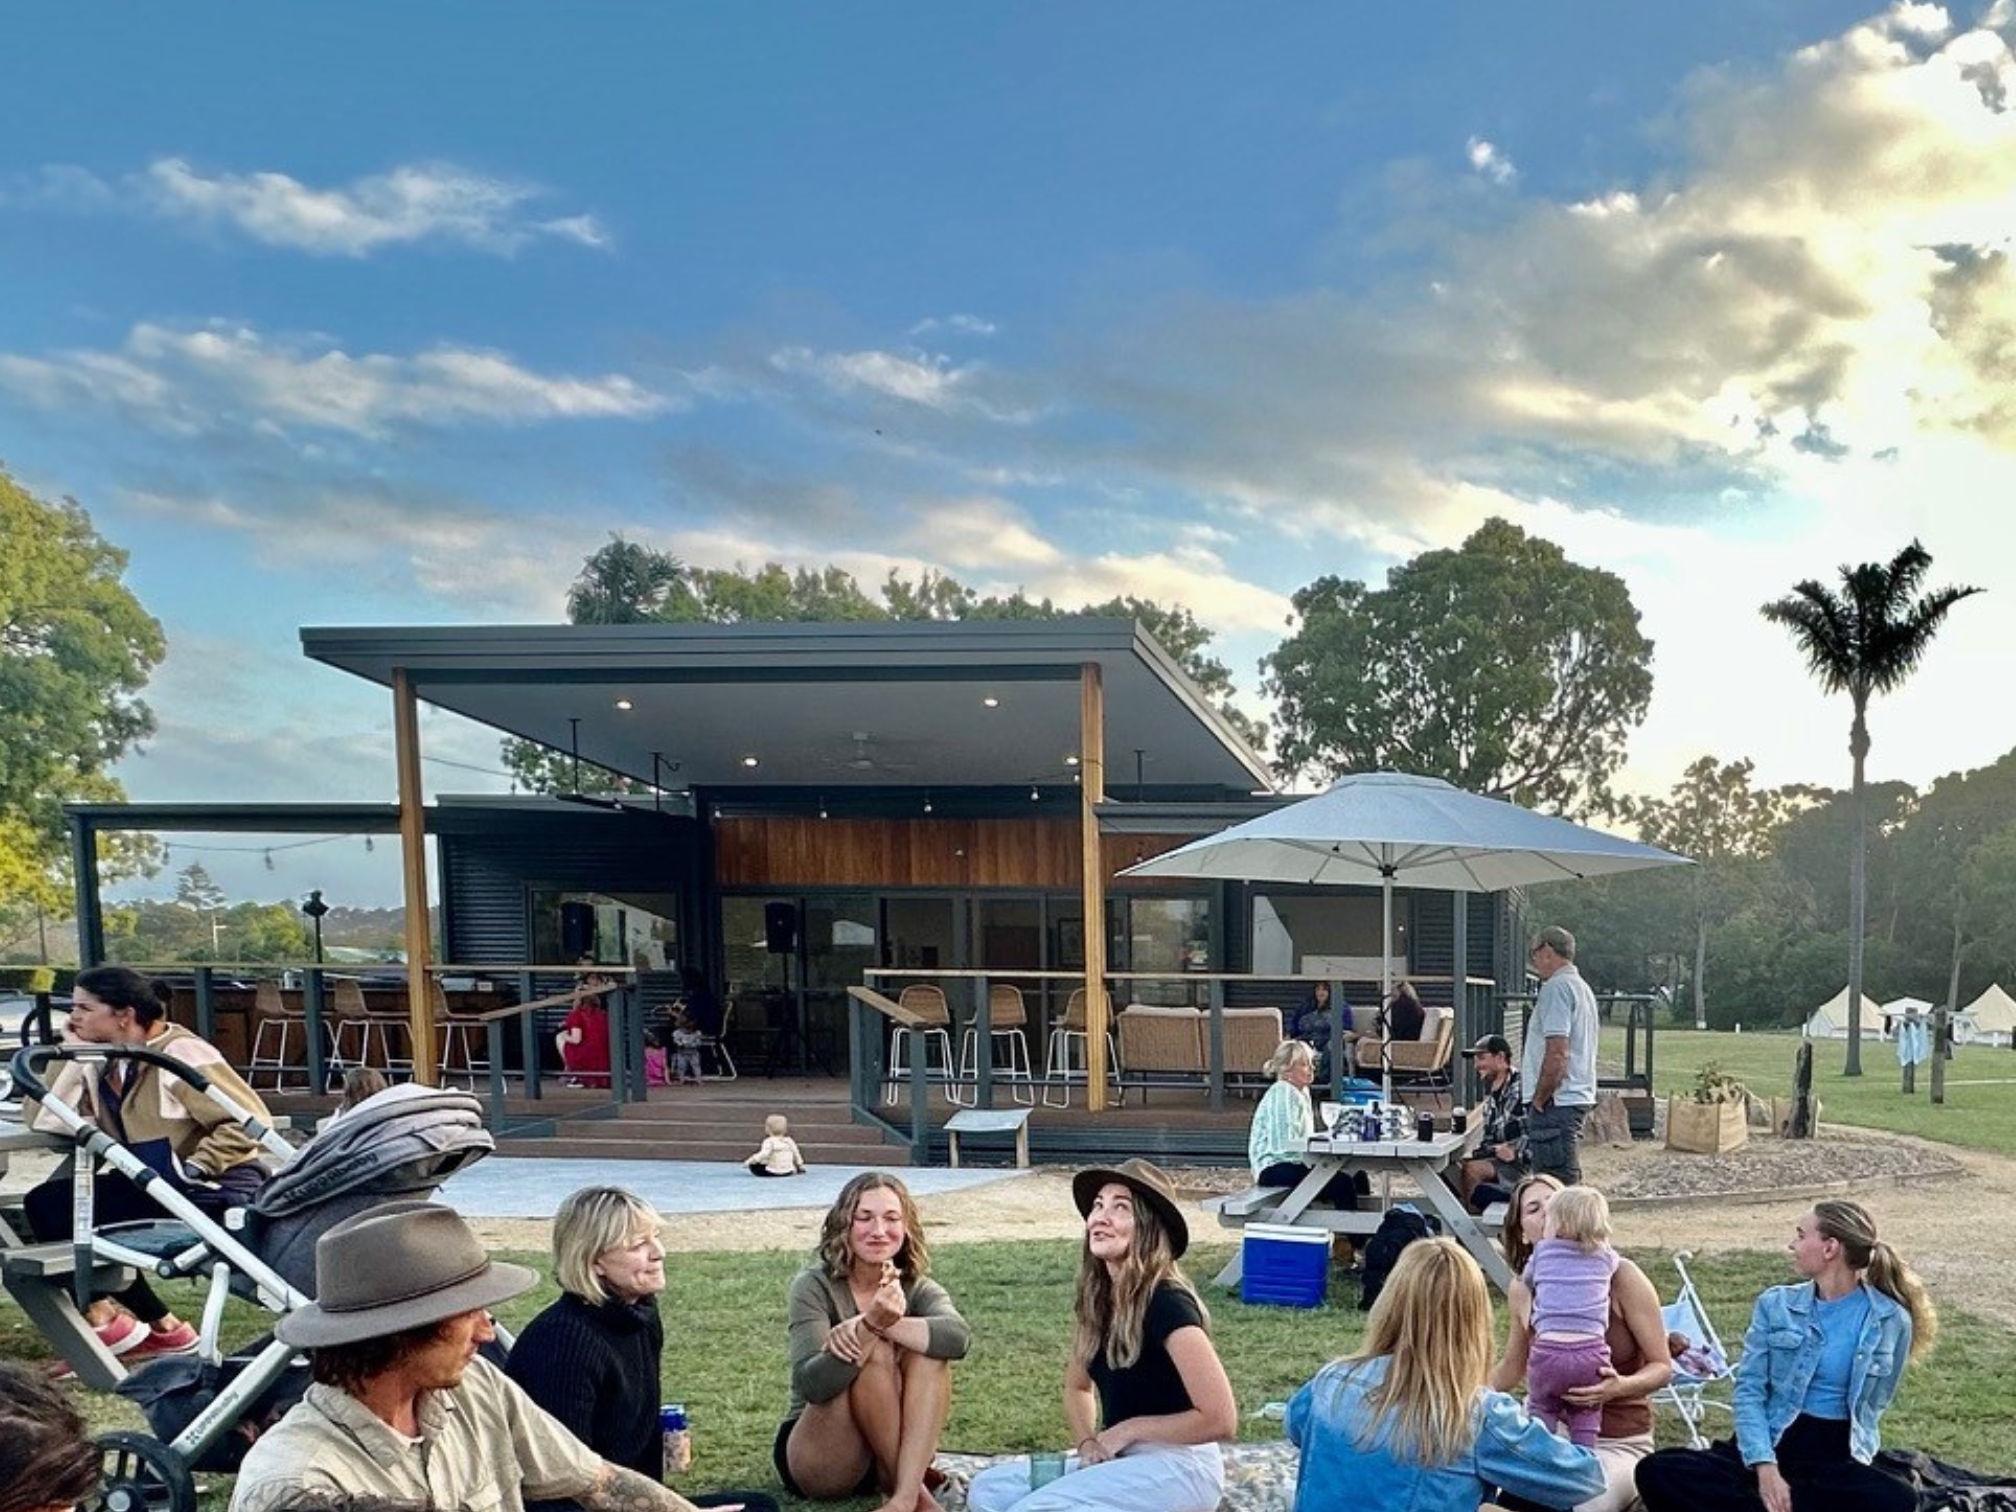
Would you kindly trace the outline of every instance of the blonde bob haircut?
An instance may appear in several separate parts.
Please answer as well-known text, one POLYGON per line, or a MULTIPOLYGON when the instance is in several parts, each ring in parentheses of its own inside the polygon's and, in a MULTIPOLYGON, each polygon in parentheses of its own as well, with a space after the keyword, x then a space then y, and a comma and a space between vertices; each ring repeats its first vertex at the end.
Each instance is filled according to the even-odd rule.
POLYGON ((552 1242, 556 1283, 566 1292, 598 1307, 612 1299, 596 1269, 596 1261, 605 1253, 637 1242, 641 1233, 656 1235, 664 1220, 647 1202, 627 1190, 611 1186, 589 1186, 573 1192, 562 1201, 555 1213, 552 1242))
POLYGON ((1313 1068, 1315 1057, 1314 1049, 1307 1042, 1297 1039, 1283 1039, 1261 1068, 1277 1079, 1298 1064, 1305 1064, 1313 1068))

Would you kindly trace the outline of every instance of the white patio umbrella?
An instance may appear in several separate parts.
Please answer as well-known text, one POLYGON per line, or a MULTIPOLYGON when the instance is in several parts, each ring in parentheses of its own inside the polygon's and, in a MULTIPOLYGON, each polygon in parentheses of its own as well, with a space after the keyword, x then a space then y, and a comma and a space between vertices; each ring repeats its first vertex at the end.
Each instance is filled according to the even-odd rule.
MULTIPOLYGON (((1343 778, 1326 791, 1127 868, 1121 875, 1311 884, 1382 886, 1381 1002, 1391 995, 1392 896, 1395 883, 1427 889, 1486 893, 1557 880, 1573 880, 1671 864, 1689 864, 1686 857, 1523 808, 1509 801, 1468 793, 1436 778, 1377 771, 1343 778)), ((1390 1098, 1390 1071, 1387 1067, 1383 1093, 1390 1098)))

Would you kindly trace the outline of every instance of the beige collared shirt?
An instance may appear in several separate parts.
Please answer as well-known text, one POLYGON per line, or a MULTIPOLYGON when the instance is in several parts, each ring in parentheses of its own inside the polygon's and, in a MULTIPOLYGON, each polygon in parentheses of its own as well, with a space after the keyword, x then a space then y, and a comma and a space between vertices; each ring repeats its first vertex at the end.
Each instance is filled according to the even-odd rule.
POLYGON ((473 1512, 523 1512, 525 1500, 579 1498, 600 1475, 604 1463, 488 1361, 474 1358, 458 1388, 424 1394, 417 1407, 421 1434, 417 1442, 397 1432, 344 1391, 319 1383, 249 1450, 234 1489, 229 1512, 262 1512, 293 1499, 302 1491, 343 1496, 371 1496, 473 1512))

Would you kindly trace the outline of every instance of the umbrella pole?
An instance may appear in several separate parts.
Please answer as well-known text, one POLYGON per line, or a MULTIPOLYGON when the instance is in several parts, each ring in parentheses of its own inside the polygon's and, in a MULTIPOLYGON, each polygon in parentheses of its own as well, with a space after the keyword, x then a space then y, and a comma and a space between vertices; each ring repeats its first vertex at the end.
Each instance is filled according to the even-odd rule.
MULTIPOLYGON (((1390 955, 1393 927, 1393 869, 1389 847, 1384 847, 1382 854, 1381 996, 1379 1013, 1383 1017, 1392 995, 1391 962, 1390 955)), ((1387 1022, 1381 1037, 1382 1101, 1391 1103, 1392 1095, 1391 1064, 1391 1024, 1387 1022)))

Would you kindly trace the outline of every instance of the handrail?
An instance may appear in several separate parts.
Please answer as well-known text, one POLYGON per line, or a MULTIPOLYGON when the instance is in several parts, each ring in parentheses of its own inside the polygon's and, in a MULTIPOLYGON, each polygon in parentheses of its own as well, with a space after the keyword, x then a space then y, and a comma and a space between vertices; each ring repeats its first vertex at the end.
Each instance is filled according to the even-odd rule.
POLYGON ((903 1008, 895 1001, 864 986, 850 986, 846 989, 848 996, 875 1010, 899 1025, 914 1030, 927 1027, 922 1016, 903 1008))
MULTIPOLYGON (((1053 980, 1083 982, 1084 970, 1027 969, 1000 966, 988 968, 862 968, 863 978, 947 980, 985 979, 994 980, 1053 980)), ((1285 973, 1107 970, 1104 977, 1118 980, 1188 982, 1239 981, 1328 983, 1337 980, 1334 974, 1313 975, 1285 973)), ((1409 973, 1403 979, 1414 983, 1453 984, 1456 979, 1452 975, 1409 973)), ((1496 986, 1493 978, 1465 976, 1465 984, 1475 986, 1496 986)))
POLYGON ((599 997, 626 989, 612 984, 606 987, 566 992, 475 1014, 461 1015, 462 1018, 484 1023, 500 1022, 534 1010, 573 1004, 583 997, 599 997))
MULTIPOLYGON (((400 961, 361 962, 351 961, 278 960, 274 961, 234 961, 112 962, 142 973, 187 973, 202 970, 265 974, 319 970, 330 976, 403 975, 407 967, 400 961)), ((590 972, 612 977, 633 977, 641 974, 635 966, 568 963, 490 963, 474 964, 430 964, 425 970, 434 975, 499 975, 532 972, 542 974, 581 974, 590 972)))

